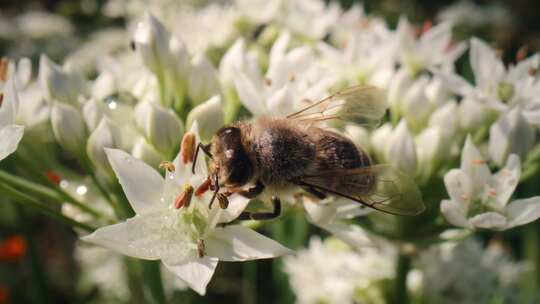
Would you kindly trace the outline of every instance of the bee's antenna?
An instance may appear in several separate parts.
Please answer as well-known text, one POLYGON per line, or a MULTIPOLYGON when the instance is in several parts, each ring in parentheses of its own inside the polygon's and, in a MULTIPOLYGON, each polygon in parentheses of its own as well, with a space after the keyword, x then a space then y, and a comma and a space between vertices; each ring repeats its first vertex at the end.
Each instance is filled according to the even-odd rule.
POLYGON ((197 160, 199 152, 199 149, 203 150, 203 151, 208 157, 212 159, 212 155, 209 150, 211 144, 209 144, 205 145, 200 142, 199 142, 196 149, 193 162, 192 165, 192 173, 195 174, 195 167, 197 160))

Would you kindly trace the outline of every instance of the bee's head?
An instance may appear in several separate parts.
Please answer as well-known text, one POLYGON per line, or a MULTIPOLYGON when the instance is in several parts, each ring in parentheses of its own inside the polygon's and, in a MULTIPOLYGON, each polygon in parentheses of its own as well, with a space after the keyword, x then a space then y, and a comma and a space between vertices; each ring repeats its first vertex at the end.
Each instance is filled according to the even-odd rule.
POLYGON ((219 182, 220 185, 235 186, 241 186, 247 183, 251 179, 253 172, 253 167, 249 158, 242 144, 242 131, 240 127, 234 126, 227 126, 222 128, 213 136, 211 147, 211 153, 213 156, 213 166, 212 170, 218 170, 219 182))

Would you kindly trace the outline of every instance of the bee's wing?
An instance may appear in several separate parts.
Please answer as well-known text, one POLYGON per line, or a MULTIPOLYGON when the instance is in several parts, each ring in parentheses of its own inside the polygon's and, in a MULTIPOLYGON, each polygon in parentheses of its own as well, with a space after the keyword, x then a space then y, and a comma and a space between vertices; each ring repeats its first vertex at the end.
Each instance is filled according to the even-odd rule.
POLYGON ((326 171, 311 175, 306 175, 300 178, 296 184, 307 187, 311 187, 317 190, 347 198, 377 210, 396 215, 416 215, 425 210, 421 194, 413 180, 395 169, 389 165, 374 165, 352 169, 346 169, 326 171))
POLYGON ((378 124, 385 113, 388 107, 386 100, 386 95, 384 91, 372 86, 359 85, 347 88, 310 105, 299 111, 287 116, 287 118, 303 122, 317 122, 329 120, 339 120, 349 122, 353 122, 364 125, 371 125, 378 124))

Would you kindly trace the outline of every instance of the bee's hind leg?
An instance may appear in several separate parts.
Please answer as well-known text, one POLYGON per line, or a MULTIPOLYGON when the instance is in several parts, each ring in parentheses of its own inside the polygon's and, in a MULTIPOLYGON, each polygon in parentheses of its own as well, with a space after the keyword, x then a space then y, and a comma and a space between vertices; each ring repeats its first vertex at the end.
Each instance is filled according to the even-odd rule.
POLYGON ((279 198, 275 196, 272 196, 272 200, 273 210, 272 212, 259 212, 261 213, 253 212, 242 212, 238 218, 240 220, 270 220, 279 217, 281 214, 281 202, 279 198))

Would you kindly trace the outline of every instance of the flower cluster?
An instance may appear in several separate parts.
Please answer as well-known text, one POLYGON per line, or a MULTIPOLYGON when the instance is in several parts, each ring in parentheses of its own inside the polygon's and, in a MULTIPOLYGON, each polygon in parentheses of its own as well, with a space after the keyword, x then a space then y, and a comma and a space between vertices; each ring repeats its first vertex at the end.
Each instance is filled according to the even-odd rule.
MULTIPOLYGON (((348 121, 330 122, 325 126, 346 136, 366 153, 375 164, 385 164, 400 174, 404 184, 398 186, 400 196, 418 206, 426 205, 426 212, 411 217, 388 216, 366 207, 357 201, 331 194, 322 200, 298 188, 283 195, 285 216, 304 216, 311 223, 331 233, 337 240, 312 238, 309 248, 284 261, 299 303, 384 303, 389 281, 407 277, 394 268, 403 266, 393 260, 418 257, 429 245, 445 241, 448 230, 460 229, 461 236, 475 233, 477 230, 502 231, 536 221, 540 217, 540 195, 516 190, 526 181, 539 176, 540 146, 537 135, 540 122, 540 58, 538 54, 517 56, 517 62, 505 65, 498 51, 477 37, 459 41, 454 38, 452 19, 448 12, 437 25, 427 22, 420 28, 402 16, 394 29, 383 18, 366 13, 360 4, 346 10, 335 3, 320 0, 224 1, 210 4, 171 3, 171 1, 130 2, 111 0, 104 6, 105 16, 121 16, 127 20, 126 29, 104 29, 67 56, 62 64, 41 53, 38 72, 33 72, 30 59, 0 62, 0 191, 77 228, 82 240, 142 260, 161 261, 181 282, 203 296, 219 261, 266 259, 294 253, 285 246, 248 227, 257 228, 266 223, 240 221, 251 199, 235 194, 213 206, 208 204, 215 198, 204 153, 194 153, 198 144, 206 144, 221 127, 238 120, 284 117, 353 85, 376 86, 383 93, 379 104, 388 104, 378 125, 358 125, 348 121), (29 196, 34 195, 62 204, 61 212, 29 196), (455 64, 460 60, 469 62, 472 79, 455 64), (371 241, 374 235, 387 240, 371 241)), ((470 301, 479 295, 460 294, 462 286, 442 283, 433 285, 433 268, 441 271, 454 267, 446 259, 423 271, 426 298, 452 297, 448 301, 470 301)), ((474 245, 458 245, 447 253, 452 261, 461 259, 459 246, 472 251, 483 267, 490 268, 489 255, 475 242, 474 245)), ((83 261, 104 258, 88 250, 88 244, 78 246, 77 252, 83 261)), ((125 271, 118 256, 111 257, 111 269, 125 271)), ((505 291, 505 278, 497 277, 493 288, 505 291)), ((59 19, 54 31, 73 31, 59 19)), ((124 298, 125 284, 117 288, 116 298, 124 298)), ((20 30, 39 35, 39 28, 20 30)))

